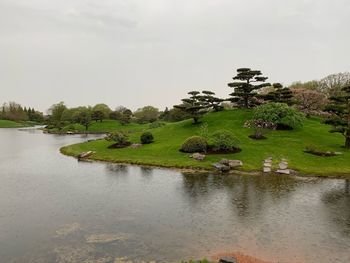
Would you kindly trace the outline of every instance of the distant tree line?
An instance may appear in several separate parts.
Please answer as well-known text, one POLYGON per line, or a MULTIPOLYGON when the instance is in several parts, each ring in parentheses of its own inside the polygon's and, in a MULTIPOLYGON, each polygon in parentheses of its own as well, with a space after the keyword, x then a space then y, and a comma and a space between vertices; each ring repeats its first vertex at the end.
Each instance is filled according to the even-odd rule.
POLYGON ((14 121, 18 122, 19 121, 30 121, 40 123, 44 121, 43 113, 36 110, 32 107, 23 107, 19 104, 15 102, 7 102, 9 103, 4 103, 0 108, 0 119, 2 119, 14 121))

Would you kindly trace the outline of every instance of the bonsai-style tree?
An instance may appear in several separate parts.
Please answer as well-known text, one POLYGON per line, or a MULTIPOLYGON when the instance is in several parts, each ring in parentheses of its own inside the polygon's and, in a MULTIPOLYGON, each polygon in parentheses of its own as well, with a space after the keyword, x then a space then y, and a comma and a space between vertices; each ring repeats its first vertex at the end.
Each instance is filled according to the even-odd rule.
POLYGON ((224 100, 217 97, 215 97, 215 93, 214 92, 205 90, 206 91, 202 91, 201 100, 202 98, 203 104, 206 104, 206 106, 213 109, 217 112, 223 110, 223 106, 221 106, 221 104, 224 100))
POLYGON ((292 103, 293 93, 288 87, 282 87, 284 86, 280 83, 274 83, 272 86, 274 90, 265 95, 262 96, 265 100, 274 102, 285 103, 289 105, 293 104, 292 103))
POLYGON ((270 86, 270 84, 265 82, 267 79, 267 77, 263 77, 261 71, 257 70, 252 70, 249 68, 238 68, 237 71, 237 75, 233 78, 234 82, 228 84, 229 87, 234 88, 234 92, 229 95, 234 98, 230 98, 230 100, 245 108, 249 108, 254 106, 253 100, 258 96, 257 91, 264 87, 270 86))
POLYGON ((331 125, 334 127, 329 131, 332 133, 341 133, 345 138, 345 148, 350 150, 350 86, 346 86, 341 89, 342 93, 338 96, 330 98, 331 102, 330 104, 326 106, 326 111, 330 112, 333 115, 327 119, 326 123, 331 125))
POLYGON ((177 108, 182 110, 188 114, 193 120, 195 125, 196 124, 198 123, 200 117, 205 114, 207 110, 207 106, 205 102, 203 102, 201 95, 200 97, 200 92, 196 91, 192 91, 187 94, 192 95, 188 98, 182 99, 183 104, 178 105, 174 105, 174 108, 177 108))

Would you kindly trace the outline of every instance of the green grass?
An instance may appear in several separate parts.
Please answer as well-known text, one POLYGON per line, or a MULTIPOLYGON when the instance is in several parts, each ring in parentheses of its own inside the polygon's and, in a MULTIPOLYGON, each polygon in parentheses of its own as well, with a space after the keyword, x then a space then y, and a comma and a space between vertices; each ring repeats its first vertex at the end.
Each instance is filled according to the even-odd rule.
POLYGON ((31 125, 27 125, 29 124, 25 122, 17 122, 6 120, 0 120, 0 128, 17 128, 30 126, 31 125))
MULTIPOLYGON (((251 117, 251 110, 232 110, 208 114, 201 119, 202 123, 207 123, 210 132, 220 129, 226 129, 232 131, 240 141, 241 153, 222 155, 208 155, 203 162, 196 161, 188 157, 189 154, 179 152, 180 145, 188 137, 199 133, 200 125, 193 125, 191 120, 168 124, 162 127, 150 130, 154 134, 155 142, 137 149, 126 148, 120 149, 110 149, 106 147, 112 143, 102 140, 66 146, 60 150, 65 154, 75 156, 84 151, 92 150, 97 152, 91 158, 97 160, 153 165, 167 167, 212 169, 211 164, 225 158, 242 160, 244 164, 242 169, 246 171, 262 170, 262 161, 271 155, 276 163, 283 158, 287 158, 290 167, 304 174, 335 176, 343 175, 350 176, 350 152, 341 147, 344 143, 344 139, 341 135, 329 133, 329 126, 320 123, 319 119, 307 119, 302 128, 291 131, 273 131, 267 134, 268 140, 253 140, 248 137, 253 131, 243 127, 244 122, 251 117), (343 152, 342 155, 331 157, 319 157, 302 152, 307 145, 315 145, 331 151, 343 152)), ((139 142, 140 132, 144 127, 130 135, 130 139, 134 142, 139 142)))

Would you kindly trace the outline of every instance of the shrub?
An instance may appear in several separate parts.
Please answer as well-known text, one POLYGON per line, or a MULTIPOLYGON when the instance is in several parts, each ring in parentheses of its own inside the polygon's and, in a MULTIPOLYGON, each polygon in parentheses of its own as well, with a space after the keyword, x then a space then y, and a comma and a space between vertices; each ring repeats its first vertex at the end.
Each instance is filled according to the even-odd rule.
POLYGON ((233 133, 227 130, 218 130, 211 135, 210 140, 210 145, 213 149, 215 151, 229 151, 238 148, 239 140, 235 137, 233 133))
POLYGON ((199 152, 205 152, 207 148, 207 142, 203 137, 199 136, 192 136, 185 140, 185 141, 182 145, 180 150, 184 152, 190 153, 199 152))
POLYGON ((270 103, 259 106, 254 109, 254 113, 253 120, 261 120, 270 122, 274 123, 277 127, 277 129, 291 129, 301 127, 305 118, 304 114, 291 107, 286 104, 282 103, 270 103))
POLYGON ((142 144, 148 144, 153 142, 154 138, 152 134, 153 133, 148 132, 144 132, 141 136, 140 139, 142 144))
POLYGON ((161 127, 167 125, 163 122, 156 121, 154 122, 149 124, 149 129, 152 129, 161 127))
POLYGON ((274 123, 260 119, 255 119, 257 120, 250 120, 245 122, 244 127, 253 129, 254 131, 254 135, 248 136, 254 139, 265 139, 264 135, 270 130, 274 130, 276 127, 276 125, 274 123))
POLYGON ((128 140, 128 135, 122 132, 116 131, 118 132, 112 132, 107 135, 105 139, 108 141, 114 141, 116 146, 126 146, 130 144, 130 142, 128 140))

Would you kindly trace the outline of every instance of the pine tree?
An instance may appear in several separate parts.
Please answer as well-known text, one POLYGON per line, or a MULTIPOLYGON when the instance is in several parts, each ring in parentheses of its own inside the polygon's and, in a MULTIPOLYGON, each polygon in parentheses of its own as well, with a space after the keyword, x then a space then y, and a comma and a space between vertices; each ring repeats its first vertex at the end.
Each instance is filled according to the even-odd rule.
POLYGON ((345 138, 345 145, 344 145, 346 149, 350 149, 350 86, 342 87, 342 93, 338 96, 330 98, 331 102, 330 104, 326 106, 326 111, 330 112, 333 115, 327 119, 326 123, 331 125, 334 127, 329 131, 332 133, 341 133, 345 138))
POLYGON ((289 88, 285 87, 283 87, 283 85, 279 83, 275 83, 271 86, 275 89, 262 97, 264 100, 281 103, 285 103, 289 105, 293 104, 292 103, 293 94, 291 90, 289 88))
POLYGON ((200 117, 207 112, 207 106, 200 95, 200 92, 196 91, 192 91, 187 93, 192 96, 188 97, 190 98, 181 99, 183 103, 179 105, 175 105, 174 108, 176 108, 180 109, 189 114, 189 115, 193 120, 195 125, 196 124, 197 124, 200 117))
POLYGON ((234 82, 228 84, 229 87, 234 88, 234 92, 229 95, 234 98, 230 98, 230 100, 245 108, 249 108, 254 106, 254 98, 258 97, 257 91, 262 88, 270 85, 269 83, 265 83, 268 77, 263 77, 261 71, 257 70, 252 70, 249 68, 238 68, 237 71, 237 75, 233 78, 234 82))
POLYGON ((219 111, 223 110, 223 106, 221 106, 221 104, 224 100, 214 96, 215 94, 214 92, 205 90, 206 91, 202 91, 203 96, 202 94, 200 97, 201 101, 202 99, 203 104, 206 104, 209 108, 213 108, 215 111, 219 111))

